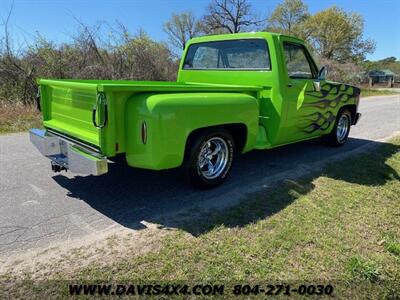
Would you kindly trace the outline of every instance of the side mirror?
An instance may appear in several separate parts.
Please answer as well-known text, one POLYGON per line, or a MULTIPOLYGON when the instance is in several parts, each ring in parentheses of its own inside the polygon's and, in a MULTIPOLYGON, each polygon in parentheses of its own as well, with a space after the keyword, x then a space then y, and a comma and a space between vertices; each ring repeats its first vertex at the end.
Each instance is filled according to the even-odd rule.
POLYGON ((325 80, 328 72, 326 66, 323 66, 319 71, 318 75, 318 79, 321 80, 325 80))

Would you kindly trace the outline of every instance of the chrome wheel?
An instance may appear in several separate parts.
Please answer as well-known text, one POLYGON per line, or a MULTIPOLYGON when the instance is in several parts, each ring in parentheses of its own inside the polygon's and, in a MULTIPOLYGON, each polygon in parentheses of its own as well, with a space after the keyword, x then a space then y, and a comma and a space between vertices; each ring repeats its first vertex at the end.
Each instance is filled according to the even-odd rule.
POLYGON ((207 179, 212 179, 216 178, 221 175, 225 169, 228 163, 229 155, 229 149, 227 144, 225 140, 219 137, 213 137, 203 143, 198 158, 198 168, 202 175, 207 179))
POLYGON ((349 129, 350 120, 348 115, 346 114, 342 114, 344 115, 341 115, 340 119, 339 119, 336 131, 336 135, 338 142, 342 143, 347 137, 349 129))

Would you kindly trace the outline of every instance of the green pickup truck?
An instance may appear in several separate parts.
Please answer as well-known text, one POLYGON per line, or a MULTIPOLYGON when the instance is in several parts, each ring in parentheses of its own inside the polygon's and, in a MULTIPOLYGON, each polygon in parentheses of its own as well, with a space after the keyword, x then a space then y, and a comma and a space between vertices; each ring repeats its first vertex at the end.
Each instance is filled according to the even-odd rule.
POLYGON ((50 158, 53 171, 69 170, 74 173, 100 175, 108 172, 108 160, 120 154, 125 156, 127 164, 132 167, 159 170, 183 166, 193 184, 201 188, 212 188, 224 181, 230 170, 235 155, 255 149, 267 149, 319 137, 327 144, 339 147, 346 142, 351 125, 355 125, 361 116, 358 112, 360 89, 349 85, 325 80, 326 68, 319 70, 302 40, 286 35, 264 32, 208 36, 195 38, 188 43, 182 57, 176 82, 89 80, 39 80, 40 105, 43 115, 44 130, 34 129, 30 130, 30 139, 43 155, 50 158))

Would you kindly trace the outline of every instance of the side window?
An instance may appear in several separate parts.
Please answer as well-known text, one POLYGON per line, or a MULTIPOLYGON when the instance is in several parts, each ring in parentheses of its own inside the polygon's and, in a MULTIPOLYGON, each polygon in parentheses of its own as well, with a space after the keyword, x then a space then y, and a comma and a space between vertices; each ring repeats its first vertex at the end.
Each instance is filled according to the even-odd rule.
POLYGON ((289 77, 292 78, 308 79, 315 78, 315 74, 313 73, 313 69, 308 59, 306 54, 305 49, 302 45, 291 43, 284 42, 284 48, 285 60, 289 77))

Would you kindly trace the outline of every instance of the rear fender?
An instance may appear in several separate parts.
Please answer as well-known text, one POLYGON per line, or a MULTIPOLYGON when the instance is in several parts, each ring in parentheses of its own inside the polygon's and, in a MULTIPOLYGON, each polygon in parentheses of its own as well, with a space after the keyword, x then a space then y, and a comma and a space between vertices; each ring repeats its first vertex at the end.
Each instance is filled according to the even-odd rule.
POLYGON ((175 93, 171 94, 142 94, 134 96, 127 101, 125 113, 126 137, 126 156, 127 162, 130 166, 157 170, 177 167, 181 165, 184 157, 186 141, 190 134, 197 129, 227 124, 244 124, 247 129, 246 140, 243 152, 249 151, 254 147, 258 129, 258 108, 257 99, 248 94, 236 93, 175 93), (145 142, 142 138, 142 129, 144 123, 147 132, 145 142))

